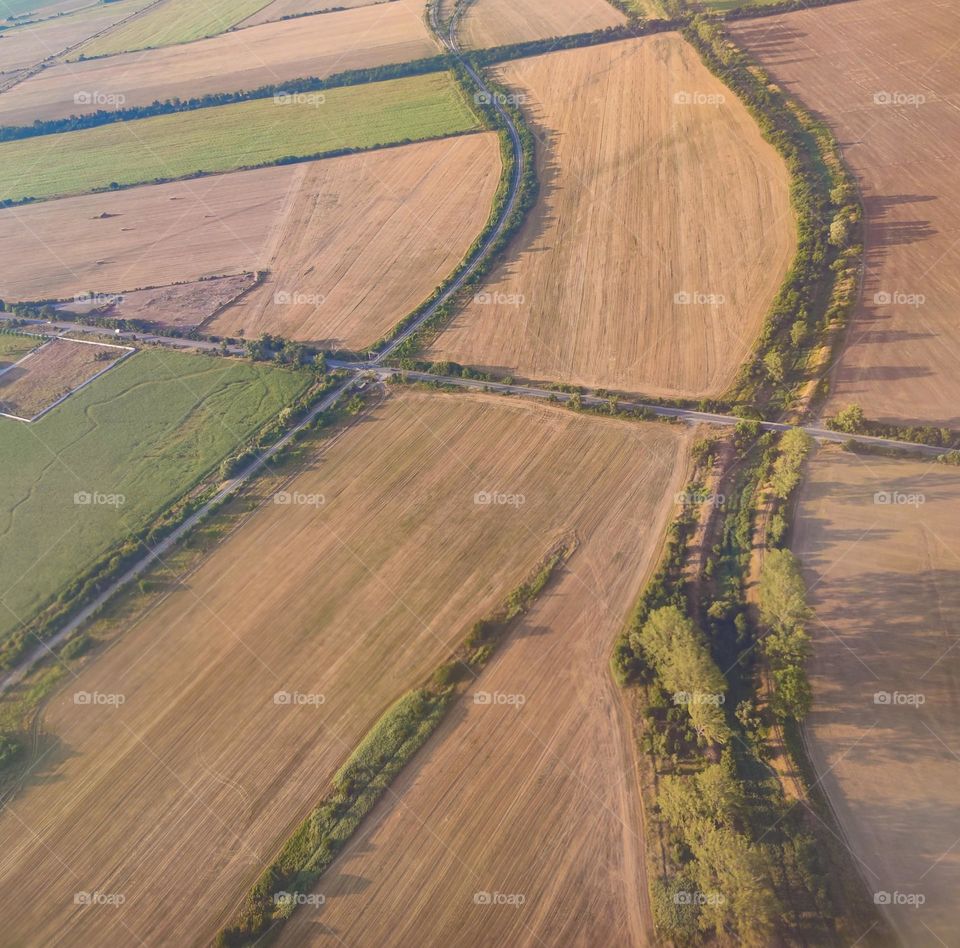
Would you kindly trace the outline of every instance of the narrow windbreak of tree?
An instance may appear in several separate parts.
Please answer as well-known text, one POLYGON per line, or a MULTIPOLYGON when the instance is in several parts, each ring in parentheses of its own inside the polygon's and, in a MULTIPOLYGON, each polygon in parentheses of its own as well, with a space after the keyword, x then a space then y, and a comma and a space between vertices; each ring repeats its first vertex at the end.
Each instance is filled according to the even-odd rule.
MULTIPOLYGON (((801 383, 816 383, 819 367, 829 364, 829 353, 838 343, 856 304, 863 250, 860 238, 862 208, 854 179, 844 165, 835 139, 823 124, 815 121, 797 102, 788 99, 763 70, 740 50, 715 19, 697 16, 684 31, 685 38, 697 49, 705 65, 739 97, 756 121, 764 137, 782 156, 792 177, 791 200, 797 222, 798 243, 796 256, 766 319, 752 353, 727 397, 730 401, 774 416, 793 408, 806 409, 801 383)), ((826 378, 820 378, 819 392, 825 394, 826 378)))
POLYGON ((556 571, 576 549, 575 541, 562 542, 545 557, 530 577, 513 590, 493 615, 474 623, 460 649, 450 660, 436 669, 427 686, 406 693, 380 718, 332 779, 326 794, 310 815, 299 826, 250 891, 232 923, 218 934, 215 944, 220 947, 259 944, 290 917, 298 903, 298 897, 309 892, 395 778, 440 723, 464 681, 473 681, 517 620, 529 611, 556 571))
POLYGON ((960 449, 960 432, 949 428, 929 425, 917 426, 888 424, 867 419, 861 406, 854 403, 842 408, 826 422, 826 427, 832 430, 849 434, 858 434, 955 450, 960 449))

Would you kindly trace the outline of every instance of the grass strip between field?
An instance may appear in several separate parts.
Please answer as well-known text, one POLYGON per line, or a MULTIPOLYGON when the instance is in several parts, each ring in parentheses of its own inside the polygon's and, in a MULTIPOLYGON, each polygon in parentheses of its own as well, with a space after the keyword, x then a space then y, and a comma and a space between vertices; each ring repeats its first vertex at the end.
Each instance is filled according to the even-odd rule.
POLYGON ((395 778, 440 723, 465 682, 473 682, 492 655, 497 644, 509 634, 517 620, 529 611, 556 571, 576 551, 576 540, 570 538, 554 546, 527 580, 520 584, 493 615, 475 623, 458 652, 435 671, 428 685, 406 693, 377 721, 332 779, 330 789, 320 803, 299 826, 249 892, 233 924, 220 932, 215 943, 220 946, 251 945, 286 921, 330 865, 395 778))
POLYGON ((372 148, 451 136, 479 129, 478 117, 450 73, 435 73, 370 84, 337 88, 321 94, 249 101, 199 111, 183 112, 0 144, 0 202, 11 203, 69 195, 344 154, 372 148))

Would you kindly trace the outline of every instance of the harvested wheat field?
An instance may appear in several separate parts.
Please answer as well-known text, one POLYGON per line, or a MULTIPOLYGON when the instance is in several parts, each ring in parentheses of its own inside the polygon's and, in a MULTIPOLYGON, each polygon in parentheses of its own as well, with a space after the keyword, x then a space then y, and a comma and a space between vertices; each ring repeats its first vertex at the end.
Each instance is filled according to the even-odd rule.
POLYGON ((26 420, 33 419, 68 394, 93 378, 131 350, 123 348, 55 338, 29 354, 20 362, 0 373, 0 413, 14 416, 26 420))
POLYGON ((455 268, 485 224, 500 177, 499 140, 494 133, 484 133, 302 165, 294 187, 297 199, 286 204, 283 217, 274 227, 270 253, 261 260, 261 267, 269 272, 262 285, 222 313, 206 327, 210 332, 232 335, 244 330, 248 339, 267 331, 333 348, 359 348, 372 344, 433 291, 455 268))
MULTIPOLYGON (((490 665, 407 769, 318 885, 326 904, 299 908, 279 940, 285 945, 466 945, 637 945, 646 943, 649 926, 643 832, 628 722, 608 668, 611 647, 656 555, 673 496, 683 482, 682 434, 637 427, 624 431, 634 442, 639 471, 597 511, 595 528, 580 533, 581 545, 490 665), (523 899, 523 903, 478 904, 484 894, 523 899)), ((609 437, 607 426, 600 423, 594 434, 609 437)))
POLYGON ((432 356, 540 380, 555 380, 660 395, 719 395, 732 380, 753 341, 792 257, 796 239, 785 166, 738 101, 703 67, 695 53, 678 35, 664 35, 530 58, 500 67, 499 78, 527 99, 524 107, 539 134, 540 201, 515 239, 510 256, 434 344, 432 356))
POLYGON ((735 35, 779 81, 831 124, 863 189, 866 215, 866 271, 863 296, 851 329, 847 348, 832 375, 829 411, 859 401, 869 416, 889 422, 960 425, 960 377, 955 370, 960 346, 960 253, 956 225, 960 210, 960 183, 956 171, 960 156, 956 92, 960 78, 960 47, 956 46, 960 12, 950 0, 922 0, 909 4, 888 0, 862 1, 735 26, 735 35))
POLYGON ((238 25, 244 28, 268 22, 278 21, 288 17, 300 17, 311 14, 317 14, 378 4, 399 2, 399 0, 275 0, 238 25))
POLYGON ((833 448, 820 450, 811 463, 798 514, 794 548, 806 566, 816 618, 809 626, 815 643, 811 677, 816 699, 806 727, 808 749, 870 892, 890 894, 885 913, 905 946, 956 945, 956 896, 960 883, 960 652, 957 628, 960 623, 960 472, 930 463, 860 457, 833 448))
POLYGON ((466 7, 459 32, 467 46, 483 48, 587 32, 622 25, 627 19, 606 0, 510 0, 475 0, 466 7))
POLYGON ((9 300, 64 299, 86 293, 118 293, 144 287, 196 280, 202 277, 255 270, 266 251, 271 232, 289 203, 297 199, 297 184, 304 165, 274 167, 102 194, 82 196, 20 207, 0 209, 0 256, 6 262, 0 274, 0 297, 9 300))
POLYGON ((175 98, 187 99, 209 93, 249 90, 307 76, 324 78, 336 72, 402 62, 438 54, 438 48, 426 29, 420 0, 398 0, 384 5, 274 23, 185 44, 76 63, 66 63, 48 68, 0 96, 0 125, 27 125, 37 119, 46 120, 97 111, 148 105, 154 101, 175 98), (95 91, 90 103, 75 103, 77 89, 95 91))
POLYGON ((95 296, 87 300, 72 301, 55 307, 79 315, 86 315, 94 311, 97 315, 114 319, 135 320, 164 328, 195 329, 252 288, 256 283, 256 274, 243 273, 235 275, 207 278, 191 282, 138 290, 104 298, 95 296))
MULTIPOLYGON (((595 786, 627 812, 632 807, 614 691, 604 677, 611 637, 654 552, 687 433, 669 427, 595 420, 552 408, 496 398, 406 393, 373 409, 286 487, 288 503, 265 505, 218 546, 204 563, 45 706, 42 729, 58 742, 35 773, 36 779, 0 812, 0 916, 9 942, 207 944, 281 844, 317 801, 335 769, 384 710, 443 660, 478 618, 489 613, 560 539, 575 532, 583 547, 568 567, 578 575, 550 593, 549 603, 576 598, 571 617, 589 608, 589 647, 568 630, 540 630, 538 656, 553 656, 563 681, 577 651, 587 649, 596 668, 581 672, 576 700, 556 693, 550 698, 570 727, 589 710, 592 731, 604 734, 604 775, 593 774, 595 786), (107 912, 73 905, 77 890, 123 894, 124 904, 107 912), (124 696, 122 705, 73 703, 76 692, 124 696), (524 502, 478 504, 476 494, 485 491, 520 496, 524 502), (277 705, 272 696, 282 690, 305 698, 277 705), (44 899, 29 896, 43 886, 44 899)), ((641 842, 616 836, 600 809, 590 812, 616 850, 608 859, 622 862, 641 842)), ((590 887, 593 897, 626 912, 601 873, 590 887)), ((598 837, 599 830, 577 819, 563 831, 598 837)), ((587 804, 573 789, 570 818, 587 804)), ((629 859, 642 872, 642 858, 629 859)))
MULTIPOLYGON (((148 6, 154 0, 114 0, 104 5, 91 4, 89 8, 0 32, 0 74, 28 68, 62 53, 125 18, 148 6)), ((8 124, 1 117, 0 124, 8 124)))

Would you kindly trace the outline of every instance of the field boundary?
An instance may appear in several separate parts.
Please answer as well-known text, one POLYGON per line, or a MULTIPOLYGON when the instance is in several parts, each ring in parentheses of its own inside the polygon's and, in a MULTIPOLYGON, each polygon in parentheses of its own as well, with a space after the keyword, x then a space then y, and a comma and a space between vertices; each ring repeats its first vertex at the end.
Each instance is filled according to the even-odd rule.
POLYGON ((0 416, 30 424, 36 422, 69 398, 100 378, 135 352, 140 351, 136 347, 71 338, 61 335, 52 338, 0 372, 0 377, 20 366, 31 359, 44 349, 58 342, 67 342, 95 346, 99 348, 108 348, 124 350, 124 354, 119 357, 74 388, 57 399, 34 416, 27 418, 6 412, 0 411, 0 416))
POLYGON ((463 695, 469 683, 475 682, 500 645, 515 629, 563 565, 575 554, 579 542, 573 533, 556 540, 522 582, 509 593, 491 615, 476 620, 459 648, 433 671, 424 685, 404 693, 384 711, 330 780, 330 790, 297 827, 265 869, 233 915, 236 923, 221 930, 214 944, 222 948, 255 944, 275 933, 296 909, 298 895, 306 895, 333 862, 366 816, 389 789, 391 783, 435 731, 454 702, 463 695), (413 717, 403 728, 397 722, 405 717, 413 717))

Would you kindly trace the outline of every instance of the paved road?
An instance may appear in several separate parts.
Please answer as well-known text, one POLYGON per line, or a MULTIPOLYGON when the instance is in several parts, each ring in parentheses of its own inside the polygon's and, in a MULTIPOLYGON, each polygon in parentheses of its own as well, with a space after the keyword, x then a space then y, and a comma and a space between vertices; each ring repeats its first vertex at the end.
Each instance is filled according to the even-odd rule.
MULTIPOLYGON (((533 386, 442 376, 416 371, 408 371, 401 373, 408 378, 420 381, 440 383, 470 389, 514 394, 564 403, 571 398, 569 394, 533 386)), ((840 443, 851 441, 867 446, 911 451, 926 456, 940 456, 946 449, 865 435, 850 435, 815 426, 799 426, 817 441, 840 443)), ((736 416, 631 401, 620 399, 618 405, 625 409, 644 409, 657 416, 677 418, 692 424, 710 424, 720 426, 732 426, 743 420, 736 416)), ((759 424, 764 431, 785 432, 797 426, 784 423, 763 421, 759 424)), ((609 403, 607 399, 595 396, 583 395, 582 399, 584 406, 603 406, 609 403)), ((377 367, 376 372, 381 379, 387 379, 399 370, 377 367)))

